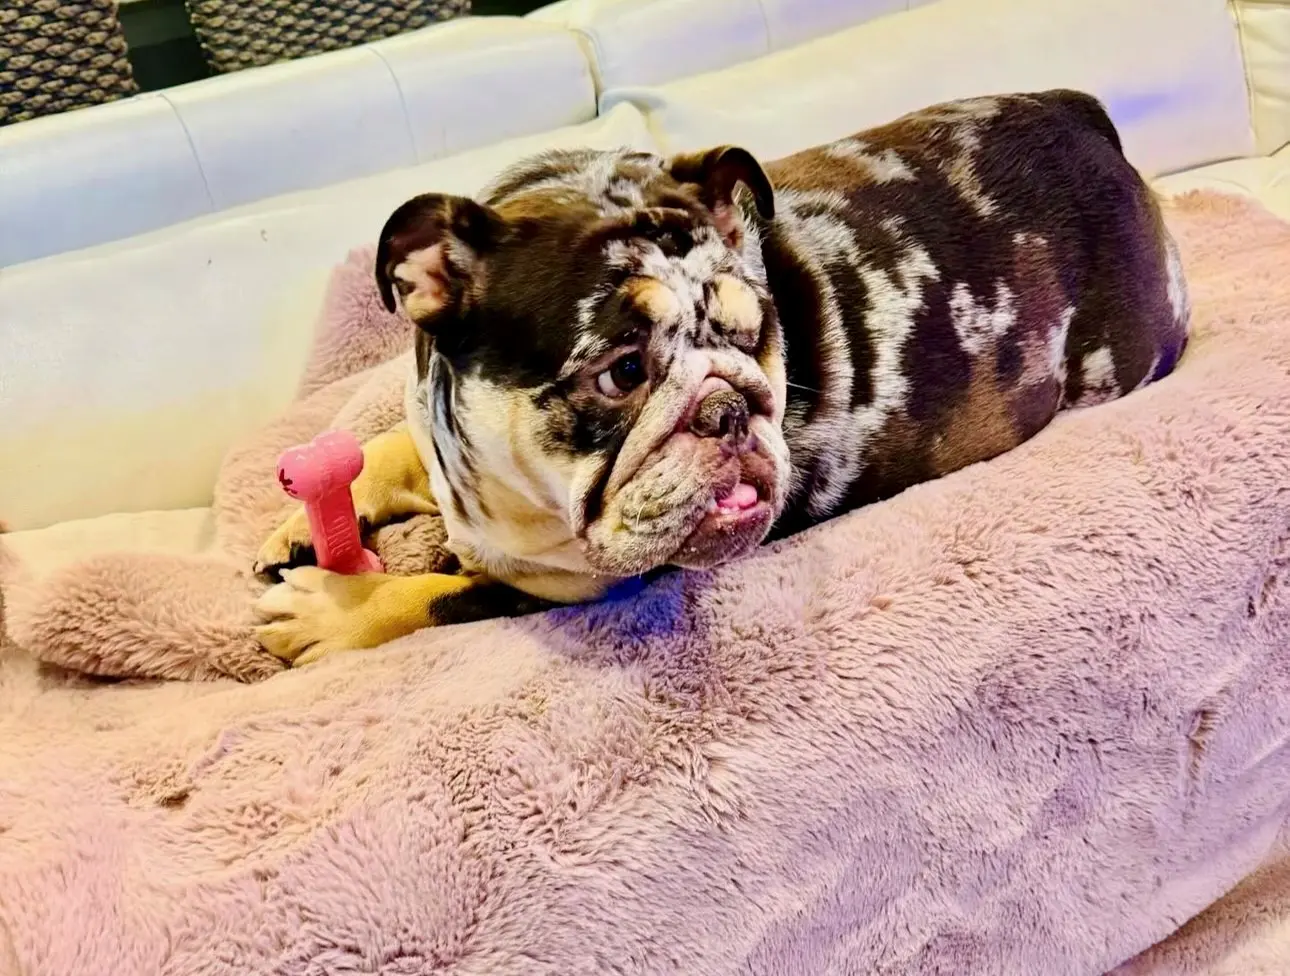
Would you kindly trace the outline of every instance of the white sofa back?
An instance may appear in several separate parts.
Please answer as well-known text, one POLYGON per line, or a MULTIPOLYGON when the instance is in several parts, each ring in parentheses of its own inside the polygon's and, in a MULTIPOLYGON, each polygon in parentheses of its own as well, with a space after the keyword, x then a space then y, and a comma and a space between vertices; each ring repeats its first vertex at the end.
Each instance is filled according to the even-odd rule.
MULTIPOLYGON (((938 0, 560 0, 529 15, 531 19, 562 26, 581 35, 601 93, 657 85, 745 63, 882 17, 899 14, 938 0)), ((1058 61, 1081 58, 1101 42, 1122 57, 1115 67, 1130 70, 1134 49, 1160 56, 1183 51, 1178 35, 1193 32, 1199 16, 1210 26, 1212 41, 1229 42, 1236 27, 1244 57, 1242 71, 1253 123, 1257 151, 1268 156, 1290 142, 1290 0, 1167 0, 1146 4, 1127 0, 1122 4, 1090 4, 1075 51, 1064 51, 1065 38, 1056 32, 1044 48, 1011 52, 1036 60, 1055 55, 1058 61), (1120 18, 1121 9, 1131 12, 1126 21, 1120 18), (1228 22, 1222 23, 1219 14, 1225 8, 1228 22)), ((977 6, 974 13, 988 43, 976 56, 961 56, 953 66, 935 63, 925 52, 899 52, 917 70, 939 80, 994 55, 1002 38, 1018 36, 1010 20, 1042 19, 1052 11, 1060 22, 1066 15, 1047 0, 1023 5, 1007 1, 977 6), (999 38, 989 43, 996 28, 1002 28, 999 38)), ((970 91, 977 68, 967 68, 963 91, 970 91)), ((1219 73, 1231 83, 1231 60, 1227 57, 1219 73)), ((937 16, 957 17, 939 1, 937 16)), ((750 92, 747 101, 755 101, 758 92, 750 92)))
POLYGON ((583 37, 601 91, 628 85, 657 84, 755 59, 881 16, 902 12, 933 0, 559 0, 530 14, 529 18, 566 27, 583 37))
POLYGON ((507 139, 588 121, 597 113, 592 72, 576 36, 558 27, 519 18, 479 18, 454 21, 361 47, 216 78, 0 130, 0 267, 127 237, 249 202, 405 167, 507 139))
POLYGON ((602 108, 629 101, 647 111, 653 132, 668 149, 692 149, 720 142, 737 143, 769 159, 875 125, 921 106, 953 97, 1067 86, 1092 92, 1104 99, 1121 130, 1129 156, 1151 176, 1255 152, 1244 60, 1233 16, 1221 0, 943 0, 896 16, 878 19, 791 49, 719 71, 655 86, 627 86, 602 92, 602 108))
POLYGON ((422 165, 251 204, 136 237, 7 269, 0 276, 0 520, 19 530, 112 512, 207 506, 219 461, 230 445, 278 413, 294 395, 328 276, 351 248, 373 242, 389 212, 409 197, 428 190, 472 194, 498 170, 532 153, 556 146, 651 147, 643 119, 627 106, 583 125, 515 139, 422 165))

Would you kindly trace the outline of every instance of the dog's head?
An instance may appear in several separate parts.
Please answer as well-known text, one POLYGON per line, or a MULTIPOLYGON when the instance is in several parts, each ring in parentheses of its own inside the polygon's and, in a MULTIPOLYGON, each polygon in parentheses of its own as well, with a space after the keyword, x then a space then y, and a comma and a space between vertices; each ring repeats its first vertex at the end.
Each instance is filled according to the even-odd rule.
POLYGON ((644 153, 576 151, 543 155, 505 174, 480 201, 432 194, 411 199, 390 217, 380 238, 376 272, 383 299, 419 326, 413 424, 433 433, 432 483, 455 543, 558 569, 624 578, 668 564, 704 569, 741 555, 761 543, 784 504, 790 474, 781 427, 786 399, 781 330, 766 284, 756 223, 773 215, 774 193, 762 167, 743 149, 726 148, 667 160, 644 153))

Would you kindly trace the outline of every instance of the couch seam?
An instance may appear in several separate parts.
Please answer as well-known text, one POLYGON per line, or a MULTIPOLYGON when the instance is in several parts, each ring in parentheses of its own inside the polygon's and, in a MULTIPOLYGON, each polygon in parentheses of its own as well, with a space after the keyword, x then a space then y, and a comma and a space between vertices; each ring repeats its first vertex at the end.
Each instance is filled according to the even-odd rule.
POLYGON ((765 36, 765 54, 768 55, 774 53, 773 42, 769 20, 765 5, 764 0, 755 0, 763 25, 765 36))
POLYGON ((591 91, 596 100, 596 116, 600 116, 600 96, 605 93, 605 74, 599 69, 604 58, 604 53, 600 48, 600 41, 587 30, 586 24, 578 24, 578 26, 569 27, 569 31, 573 36, 578 45, 578 51, 587 67, 587 72, 591 77, 591 91))
POLYGON ((600 116, 601 99, 606 90, 601 69, 601 52, 597 40, 582 26, 575 26, 568 29, 574 36, 585 70, 591 81, 594 109, 593 119, 600 116))
POLYGON ((1254 82, 1250 66, 1246 38, 1247 26, 1241 8, 1241 0, 1228 0, 1228 6, 1235 22, 1238 46, 1247 93, 1247 105, 1249 113, 1250 131, 1256 153, 1259 148, 1259 135, 1256 120, 1256 103, 1254 82))
POLYGON ((182 114, 172 100, 168 92, 163 91, 158 93, 171 110, 180 125, 198 171, 208 203, 210 213, 214 213, 217 209, 207 175, 190 130, 182 114))
MULTIPOLYGON (((409 142, 410 155, 413 165, 425 161, 420 158, 415 137, 405 94, 400 81, 392 66, 376 45, 371 45, 370 50, 386 68, 394 85, 399 101, 405 124, 405 129, 409 142)), ((447 154, 447 136, 446 129, 441 129, 441 139, 443 146, 443 152, 447 154)))

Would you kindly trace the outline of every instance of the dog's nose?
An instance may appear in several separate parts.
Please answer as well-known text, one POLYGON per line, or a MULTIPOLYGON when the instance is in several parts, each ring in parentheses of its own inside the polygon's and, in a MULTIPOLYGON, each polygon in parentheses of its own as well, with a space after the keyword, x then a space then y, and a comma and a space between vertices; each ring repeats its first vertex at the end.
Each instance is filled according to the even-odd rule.
POLYGON ((702 437, 716 437, 737 446, 745 441, 748 435, 749 417, 748 406, 744 396, 729 388, 710 393, 700 404, 691 426, 692 432, 702 437))

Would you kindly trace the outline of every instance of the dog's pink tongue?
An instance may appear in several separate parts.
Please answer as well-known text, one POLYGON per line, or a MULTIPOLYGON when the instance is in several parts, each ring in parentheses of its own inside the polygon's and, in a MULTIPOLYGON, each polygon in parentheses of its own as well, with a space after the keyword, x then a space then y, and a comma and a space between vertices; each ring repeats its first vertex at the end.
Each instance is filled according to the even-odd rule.
POLYGON ((751 484, 740 482, 733 488, 729 494, 723 497, 718 497, 716 501, 718 509, 726 511, 745 510, 757 505, 758 497, 757 489, 751 484))

